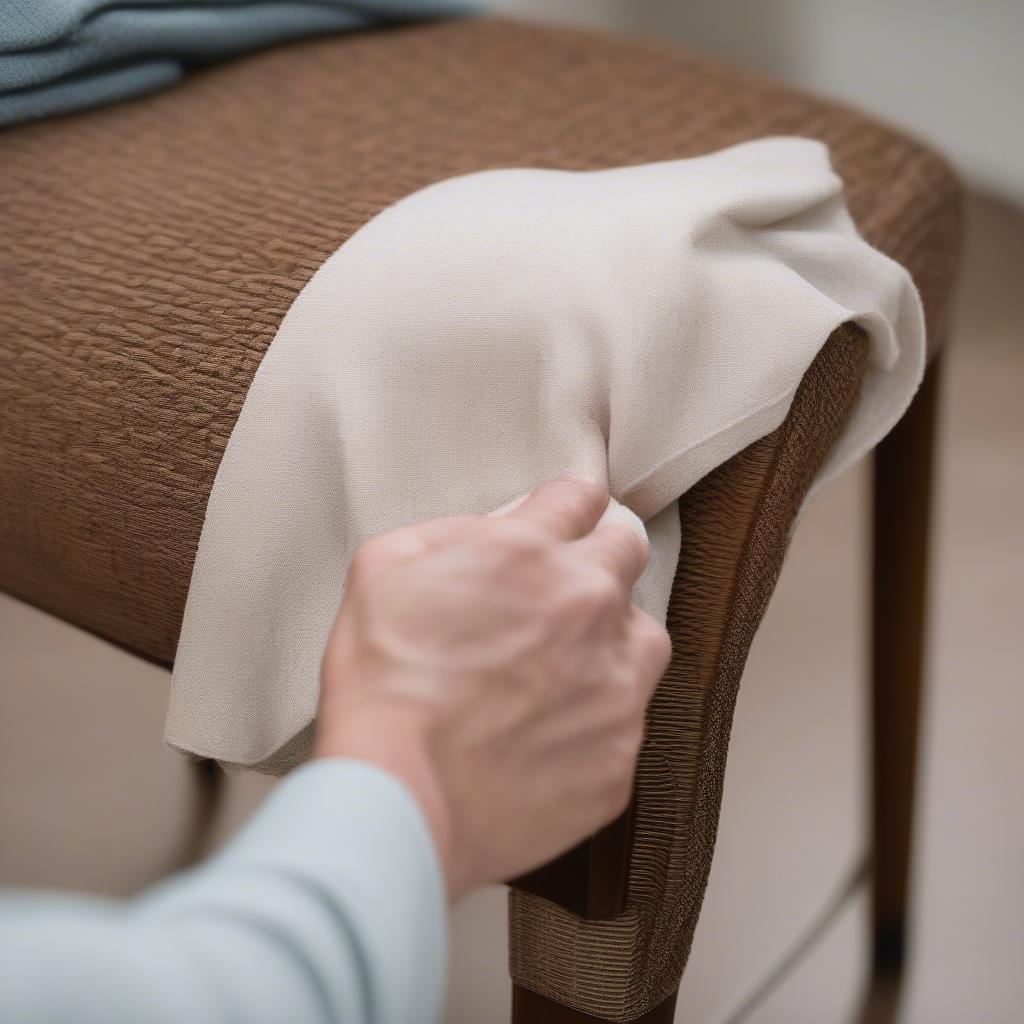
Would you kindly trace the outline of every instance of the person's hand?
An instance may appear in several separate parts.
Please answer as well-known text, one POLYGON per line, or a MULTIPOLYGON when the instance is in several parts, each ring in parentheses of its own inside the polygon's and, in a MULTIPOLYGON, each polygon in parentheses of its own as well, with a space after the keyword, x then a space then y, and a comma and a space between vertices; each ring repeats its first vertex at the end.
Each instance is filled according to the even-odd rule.
POLYGON ((648 699, 666 666, 671 649, 665 628, 629 602, 632 588, 647 560, 644 542, 625 526, 596 526, 609 500, 602 487, 570 476, 544 483, 513 511, 494 516, 436 520, 383 535, 361 546, 351 564, 344 598, 325 651, 314 757, 354 757, 378 764, 402 780, 418 800, 431 827, 452 901, 477 884, 508 879, 544 863, 618 815, 628 804, 648 699))

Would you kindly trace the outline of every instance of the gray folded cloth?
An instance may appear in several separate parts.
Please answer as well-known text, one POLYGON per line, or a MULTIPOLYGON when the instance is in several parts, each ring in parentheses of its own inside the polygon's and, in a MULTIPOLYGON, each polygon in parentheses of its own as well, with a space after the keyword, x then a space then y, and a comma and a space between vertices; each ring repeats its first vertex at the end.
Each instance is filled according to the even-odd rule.
POLYGON ((272 44, 332 32, 356 29, 398 21, 468 13, 470 5, 443 0, 195 0, 0 0, 0 126, 87 108, 162 88, 176 82, 189 67, 272 44))

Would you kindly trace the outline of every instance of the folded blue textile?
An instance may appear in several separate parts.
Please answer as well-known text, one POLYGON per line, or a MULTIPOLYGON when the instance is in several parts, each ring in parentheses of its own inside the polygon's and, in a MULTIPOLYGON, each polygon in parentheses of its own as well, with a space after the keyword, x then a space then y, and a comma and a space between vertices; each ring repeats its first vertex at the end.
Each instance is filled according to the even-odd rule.
POLYGON ((275 43, 398 21, 468 13, 470 5, 444 0, 129 0, 0 0, 0 126, 70 112, 165 87, 180 79, 186 68, 275 43))

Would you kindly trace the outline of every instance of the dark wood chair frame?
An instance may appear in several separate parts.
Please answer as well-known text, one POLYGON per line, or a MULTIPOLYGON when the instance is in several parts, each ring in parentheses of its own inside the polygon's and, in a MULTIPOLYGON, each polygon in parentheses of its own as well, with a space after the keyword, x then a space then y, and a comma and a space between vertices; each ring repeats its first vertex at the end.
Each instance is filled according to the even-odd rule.
MULTIPOLYGON (((871 973, 861 1012, 862 1024, 881 1024, 895 1019, 906 961, 915 787, 926 628, 929 535, 933 453, 939 370, 936 358, 906 416, 876 450, 873 457, 871 667, 871 873, 872 904, 871 973)), ((594 920, 613 916, 624 908, 632 819, 629 813, 596 837, 516 884, 594 920)), ((599 1019, 515 986, 513 1005, 513 1024, 585 1024, 599 1019)), ((674 1018, 675 995, 637 1021, 647 1024, 665 1024, 674 1018)))

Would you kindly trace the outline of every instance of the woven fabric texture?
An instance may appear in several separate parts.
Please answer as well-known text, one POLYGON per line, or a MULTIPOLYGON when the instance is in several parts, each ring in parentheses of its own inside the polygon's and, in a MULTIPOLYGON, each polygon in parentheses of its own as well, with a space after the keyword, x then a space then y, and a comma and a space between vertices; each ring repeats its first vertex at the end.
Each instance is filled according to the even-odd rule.
POLYGON ((676 989, 690 949, 710 869, 722 793, 728 740, 740 678, 749 648, 777 579, 796 515, 813 477, 853 405, 866 363, 867 347, 861 331, 848 324, 835 331, 804 378, 784 425, 708 475, 680 501, 682 547, 667 622, 673 641, 673 658, 649 709, 647 732, 637 771, 634 832, 626 912, 610 921, 587 921, 532 895, 513 891, 510 896, 510 961, 513 980, 527 988, 608 1021, 633 1021, 660 1004, 676 989))
POLYGON ((0 223, 6 243, 0 256, 0 459, 0 587, 23 599, 164 664, 173 656, 205 504, 221 454, 261 356, 300 288, 335 247, 381 208, 427 183, 459 173, 499 166, 603 167, 688 156, 767 134, 800 134, 824 139, 847 186, 850 209, 868 240, 909 268, 922 294, 932 337, 942 316, 950 259, 952 176, 930 151, 862 117, 660 45, 483 20, 404 29, 291 46, 197 75, 169 93, 75 117, 21 127, 0 136, 0 223))
MULTIPOLYGON (((866 239, 909 268, 921 292, 932 339, 941 338, 959 236, 958 187, 948 168, 925 147, 858 114, 662 45, 484 19, 320 41, 273 51, 197 75, 169 93, 76 117, 19 128, 0 136, 0 491, 0 588, 159 663, 173 656, 205 504, 221 455, 261 355, 300 288, 330 252, 380 209, 425 184, 460 173, 507 165, 587 169, 686 157, 771 133, 811 136, 828 142, 854 217, 866 239)), ((748 641, 774 580, 804 481, 820 459, 821 425, 814 419, 786 432, 785 460, 771 436, 716 471, 681 502, 685 541, 670 619, 678 656, 652 709, 652 738, 644 755, 629 909, 621 920, 588 925, 529 895, 513 896, 512 965, 518 982, 610 1020, 632 1020, 674 988, 685 957, 710 864, 731 708, 748 641), (718 616, 698 631, 690 615, 718 616)), ((853 338, 825 348, 809 387, 831 410, 858 377, 853 338)))

